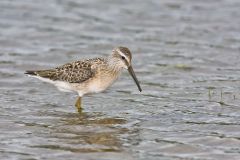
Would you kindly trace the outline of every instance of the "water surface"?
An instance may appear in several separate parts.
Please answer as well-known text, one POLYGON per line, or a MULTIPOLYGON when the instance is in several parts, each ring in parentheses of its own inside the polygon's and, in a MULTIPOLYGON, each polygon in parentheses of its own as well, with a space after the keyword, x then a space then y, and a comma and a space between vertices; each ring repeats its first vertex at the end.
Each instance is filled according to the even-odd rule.
POLYGON ((0 130, 0 159, 72 159, 121 160, 140 159, 144 160, 201 159, 211 160, 240 159, 240 112, 239 108, 240 98, 240 18, 240 2, 236 0, 211 0, 207 2, 203 1, 178 0, 122 1, 98 0, 83 1, 71 0, 50 0, 46 1, 34 0, 1 0, 0 5, 0 130), (74 105, 76 95, 60 92, 52 86, 28 77, 23 74, 25 70, 50 68, 71 61, 88 57, 105 56, 111 52, 112 48, 119 45, 128 46, 133 53, 133 65, 144 92, 140 93, 126 70, 117 82, 104 93, 87 96, 83 98, 84 110, 82 115, 77 114, 74 105))

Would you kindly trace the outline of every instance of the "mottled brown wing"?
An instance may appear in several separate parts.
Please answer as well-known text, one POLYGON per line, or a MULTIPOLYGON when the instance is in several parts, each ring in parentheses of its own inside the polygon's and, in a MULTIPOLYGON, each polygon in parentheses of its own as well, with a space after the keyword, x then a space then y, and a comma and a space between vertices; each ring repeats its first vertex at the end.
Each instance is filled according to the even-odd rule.
POLYGON ((77 61, 75 62, 66 64, 60 67, 57 67, 56 70, 56 74, 54 78, 54 80, 58 80, 65 81, 72 83, 80 83, 85 81, 94 76, 94 72, 91 67, 92 66, 90 62, 88 61, 77 61))
POLYGON ((66 64, 64 66, 56 68, 58 73, 59 74, 55 77, 58 78, 55 80, 59 80, 66 81, 72 83, 80 83, 87 80, 92 77, 93 77, 94 73, 94 72, 91 67, 93 65, 87 61, 77 61, 72 63, 66 64))
POLYGON ((36 76, 40 76, 41 77, 50 79, 54 81, 56 80, 65 81, 71 83, 80 83, 85 81, 93 77, 96 73, 96 66, 98 66, 105 65, 106 61, 106 59, 102 58, 92 58, 94 59, 90 59, 82 61, 77 61, 70 63, 68 63, 62 66, 58 67, 54 69, 44 70, 40 70, 36 71, 30 70, 26 71, 25 74, 36 76))
POLYGON ((65 81, 71 83, 80 83, 85 81, 94 76, 94 72, 91 68, 91 64, 92 65, 89 61, 75 61, 77 62, 68 63, 62 66, 58 67, 54 69, 47 70, 35 71, 36 75, 46 78, 48 78, 55 81, 56 80, 65 81))

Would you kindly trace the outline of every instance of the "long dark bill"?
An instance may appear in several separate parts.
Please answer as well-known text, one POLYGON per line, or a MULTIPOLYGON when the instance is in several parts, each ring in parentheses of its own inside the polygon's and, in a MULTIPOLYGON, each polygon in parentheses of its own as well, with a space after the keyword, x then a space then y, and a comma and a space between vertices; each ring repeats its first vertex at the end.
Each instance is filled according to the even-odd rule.
POLYGON ((136 76, 132 67, 133 66, 129 66, 128 69, 129 73, 132 77, 136 84, 140 92, 143 90, 141 88, 139 82, 136 76))

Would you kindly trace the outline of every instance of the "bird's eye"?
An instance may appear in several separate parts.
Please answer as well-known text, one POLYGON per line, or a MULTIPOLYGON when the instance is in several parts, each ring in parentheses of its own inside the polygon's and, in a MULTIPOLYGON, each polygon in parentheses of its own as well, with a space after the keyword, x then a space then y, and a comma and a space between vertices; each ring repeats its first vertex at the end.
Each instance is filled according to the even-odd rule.
POLYGON ((125 60, 125 57, 124 56, 120 57, 124 60, 125 60))

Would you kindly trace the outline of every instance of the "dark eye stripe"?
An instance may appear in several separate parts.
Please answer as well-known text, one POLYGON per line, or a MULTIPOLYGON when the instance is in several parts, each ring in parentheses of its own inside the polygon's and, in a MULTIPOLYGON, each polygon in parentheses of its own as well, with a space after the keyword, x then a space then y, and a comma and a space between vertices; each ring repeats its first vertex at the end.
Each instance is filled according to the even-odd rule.
POLYGON ((121 56, 122 59, 127 66, 129 66, 129 64, 127 60, 124 56, 121 56))

